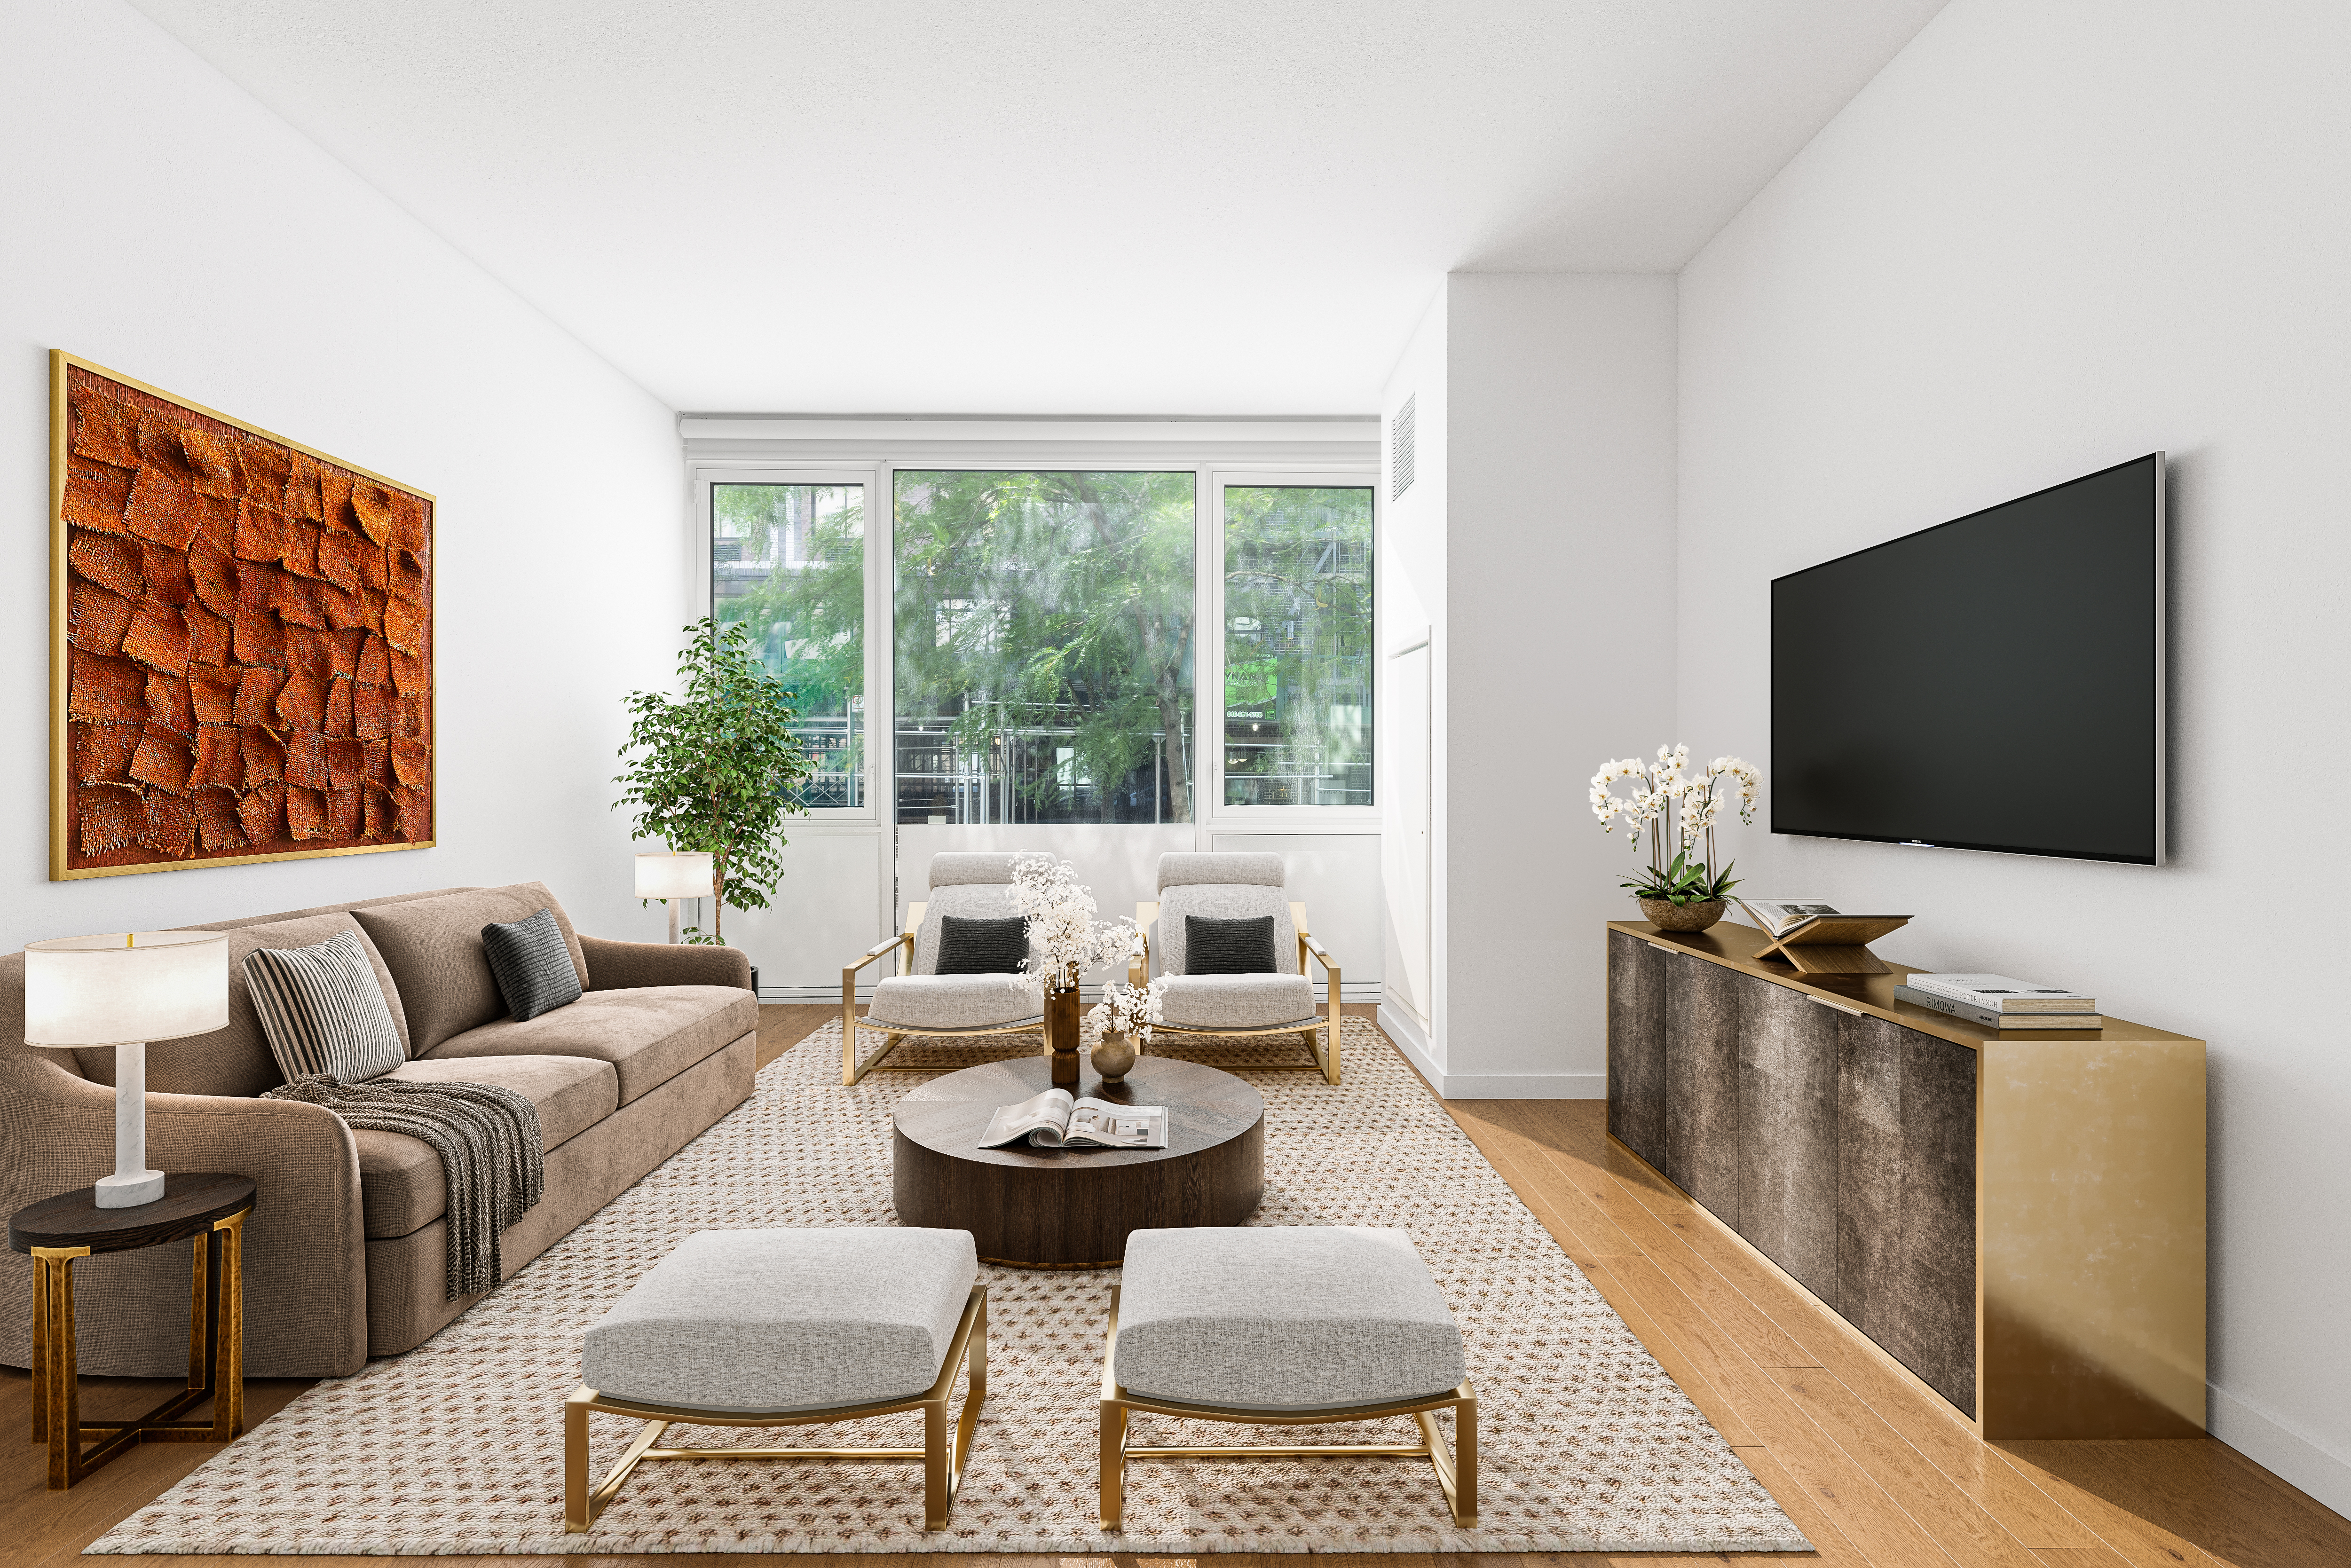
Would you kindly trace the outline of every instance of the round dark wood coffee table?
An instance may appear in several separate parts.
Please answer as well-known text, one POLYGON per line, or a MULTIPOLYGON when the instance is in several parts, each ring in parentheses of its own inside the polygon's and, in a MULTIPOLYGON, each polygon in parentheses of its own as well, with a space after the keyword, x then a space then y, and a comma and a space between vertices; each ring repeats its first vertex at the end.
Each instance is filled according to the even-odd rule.
POLYGON ((1170 1114, 1169 1148, 1161 1151, 977 1147, 995 1109, 1034 1097, 1050 1088, 1050 1060, 1040 1055, 992 1062, 942 1076, 910 1090, 895 1108, 893 1192, 899 1219, 907 1226, 970 1230, 984 1260, 1023 1267, 1074 1268, 1120 1263, 1131 1231, 1140 1228, 1238 1225, 1258 1207, 1263 1186, 1264 1102, 1256 1090, 1232 1075, 1196 1062, 1148 1056, 1140 1058, 1120 1083, 1106 1085, 1083 1064, 1075 1094, 1121 1103, 1166 1105, 1170 1114))

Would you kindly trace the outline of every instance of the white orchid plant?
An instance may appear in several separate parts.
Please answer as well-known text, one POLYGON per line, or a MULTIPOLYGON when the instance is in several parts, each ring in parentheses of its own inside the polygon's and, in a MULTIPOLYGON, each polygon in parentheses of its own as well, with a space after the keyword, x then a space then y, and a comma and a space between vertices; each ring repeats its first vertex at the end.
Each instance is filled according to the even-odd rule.
POLYGON ((1104 989, 1103 1000, 1089 1010, 1086 1017, 1102 1032, 1119 1032, 1133 1035, 1140 1044, 1149 1042, 1153 1026, 1164 1021, 1163 1001, 1169 982, 1164 975, 1139 988, 1126 982, 1114 982, 1104 989))
POLYGON ((1660 746, 1652 763, 1635 758, 1606 761, 1591 780, 1591 804, 1605 832, 1624 824, 1637 853, 1646 846, 1649 862, 1643 877, 1622 883, 1638 898, 1663 900, 1680 906, 1723 898, 1736 883, 1727 864, 1716 871, 1714 823, 1726 804, 1735 801, 1740 822, 1751 824, 1762 787, 1761 771, 1738 757, 1720 757, 1693 773, 1687 745, 1660 746), (1631 780, 1630 792, 1618 794, 1614 788, 1621 780, 1631 780), (1668 841, 1676 846, 1669 861, 1665 852, 1668 841), (1702 859, 1693 854, 1702 845, 1702 859))
POLYGON ((1132 918, 1106 922, 1095 919, 1097 905, 1090 889, 1077 882, 1074 866, 1046 852, 1015 856, 1007 898, 1026 921, 1025 934, 1041 956, 1041 967, 1025 959, 1019 980, 1040 997, 1048 988, 1061 990, 1075 987, 1084 970, 1142 956, 1145 935, 1132 918))

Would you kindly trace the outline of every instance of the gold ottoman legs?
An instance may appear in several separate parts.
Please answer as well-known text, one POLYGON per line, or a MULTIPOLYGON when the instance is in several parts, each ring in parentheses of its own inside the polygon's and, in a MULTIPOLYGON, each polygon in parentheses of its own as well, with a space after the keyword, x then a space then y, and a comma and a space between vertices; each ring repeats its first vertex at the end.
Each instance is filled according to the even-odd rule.
POLYGON ((974 1286, 935 1384, 926 1392, 909 1397, 777 1414, 679 1409, 605 1397, 583 1385, 566 1401, 564 1465, 567 1533, 588 1532, 642 1460, 754 1459, 827 1460, 918 1459, 925 1462, 925 1531, 944 1530, 962 1478, 987 1389, 985 1286, 974 1286), (761 1427, 824 1424, 915 1410, 925 1413, 925 1442, 922 1448, 655 1448, 672 1423, 728 1427, 761 1427), (592 1411, 636 1416, 645 1423, 614 1468, 591 1492, 589 1482, 588 1417, 592 1411), (950 1428, 949 1404, 957 1371, 968 1362, 969 1385, 959 1417, 950 1428))
POLYGON ((1168 1458, 1280 1459, 1317 1457, 1426 1458, 1431 1462, 1456 1525, 1466 1530, 1477 1524, 1477 1400, 1468 1379, 1447 1394, 1426 1398, 1354 1406, 1275 1410, 1190 1405, 1134 1395, 1116 1383, 1113 1371, 1118 1320, 1118 1292, 1114 1287, 1105 1341, 1100 1408, 1100 1523, 1105 1532, 1119 1532, 1123 1524, 1124 1469, 1127 1460, 1168 1458), (1423 1437, 1419 1444, 1295 1445, 1134 1448, 1128 1442, 1128 1414, 1134 1411, 1248 1425, 1321 1425, 1412 1415, 1423 1437), (1434 1412, 1449 1407, 1456 1412, 1454 1449, 1448 1455, 1434 1412))

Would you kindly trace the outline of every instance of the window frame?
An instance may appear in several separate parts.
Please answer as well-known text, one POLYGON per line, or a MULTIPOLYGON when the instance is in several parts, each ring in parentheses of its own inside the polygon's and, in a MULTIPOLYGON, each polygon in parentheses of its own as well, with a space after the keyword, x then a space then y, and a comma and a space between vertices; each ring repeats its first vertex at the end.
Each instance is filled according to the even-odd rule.
MULTIPOLYGON (((1210 507, 1198 556, 1200 580, 1197 591, 1203 623, 1212 623, 1214 637, 1205 640, 1195 658, 1197 687, 1215 691, 1218 745, 1199 748, 1207 765, 1208 811, 1198 819, 1206 830, 1246 828, 1260 831, 1285 823, 1305 831, 1309 825, 1379 824, 1384 810, 1378 781, 1384 734, 1379 718, 1384 661, 1377 657, 1381 594, 1383 506, 1376 466, 1257 465, 1247 466, 1203 466, 1199 476, 1210 507), (1374 799, 1370 805, 1274 804, 1229 805, 1226 803, 1223 734, 1227 622, 1225 586, 1226 524, 1225 497, 1227 486, 1368 489, 1372 503, 1372 596, 1374 610, 1369 708, 1374 717, 1372 745, 1374 799)), ((1198 689, 1195 692, 1195 713, 1203 713, 1198 689)))
POLYGON ((862 807, 808 807, 796 821, 878 828, 888 823, 881 810, 885 793, 894 798, 894 704, 885 698, 891 691, 890 614, 886 590, 891 559, 890 508, 875 507, 874 497, 891 478, 879 467, 780 461, 752 464, 702 461, 689 465, 694 521, 690 544, 693 560, 694 619, 714 614, 714 486, 727 484, 862 486, 865 491, 863 530, 864 702, 868 738, 862 807), (890 721, 890 747, 877 745, 872 737, 877 716, 890 721))
POLYGON ((888 744, 869 744, 866 807, 817 809, 798 820, 810 828, 894 830, 897 795, 894 591, 896 474, 903 470, 1192 472, 1195 482, 1195 613, 1196 628, 1214 631, 1195 648, 1195 723, 1204 722, 1200 692, 1214 691, 1220 743, 1204 750, 1196 745, 1194 829, 1204 849, 1214 832, 1358 833, 1380 831, 1384 807, 1376 794, 1384 744, 1379 707, 1385 686, 1384 659, 1373 661, 1374 801, 1371 806, 1285 805, 1226 806, 1221 735, 1225 664, 1225 486, 1228 484, 1369 488, 1373 501, 1374 648, 1384 592, 1385 500, 1376 443, 1344 422, 1184 423, 1180 422, 866 421, 685 416, 694 617, 711 613, 711 483, 857 483, 871 486, 865 522, 867 706, 872 722, 888 721, 888 744), (1317 438, 1336 424, 1347 447, 1368 447, 1360 457, 1317 438))

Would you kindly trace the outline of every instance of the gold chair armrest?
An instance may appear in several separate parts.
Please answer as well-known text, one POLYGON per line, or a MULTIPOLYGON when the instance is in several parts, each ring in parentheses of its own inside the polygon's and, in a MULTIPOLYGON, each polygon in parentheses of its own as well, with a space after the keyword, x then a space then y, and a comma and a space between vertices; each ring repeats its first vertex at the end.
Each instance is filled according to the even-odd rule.
POLYGON ((1335 959, 1318 939, 1308 933, 1301 931, 1300 936, 1301 946, 1333 977, 1337 976, 1340 967, 1335 959))

